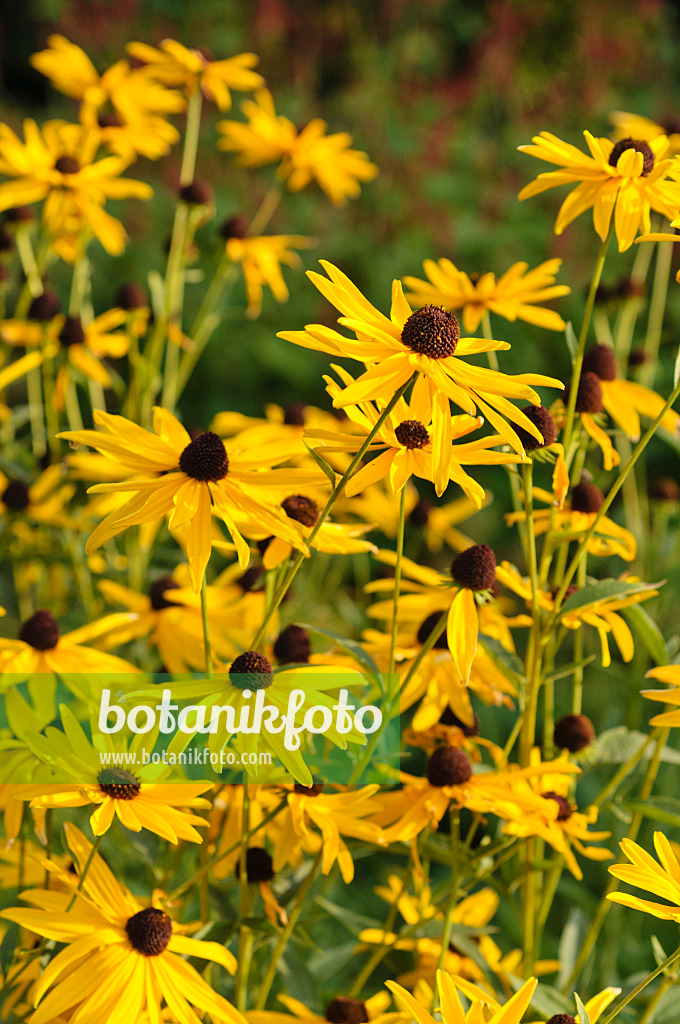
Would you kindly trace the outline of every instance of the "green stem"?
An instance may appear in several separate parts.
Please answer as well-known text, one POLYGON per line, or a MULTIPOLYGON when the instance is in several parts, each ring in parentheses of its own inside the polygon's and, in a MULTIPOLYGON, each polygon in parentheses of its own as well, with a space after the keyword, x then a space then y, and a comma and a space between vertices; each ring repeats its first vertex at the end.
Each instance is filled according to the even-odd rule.
POLYGON ((242 838, 239 859, 240 923, 239 930, 238 957, 238 966, 235 987, 235 1000, 237 1008, 243 1013, 247 1007, 247 995, 248 979, 252 953, 253 933, 244 923, 249 915, 250 894, 247 876, 247 862, 248 840, 250 829, 250 800, 247 782, 243 787, 242 823, 241 832, 242 838))
POLYGON ((541 682, 540 611, 538 600, 539 588, 535 533, 533 497, 533 461, 528 461, 522 465, 524 500, 526 515, 526 550, 528 569, 531 587, 532 624, 527 653, 526 673, 528 682, 520 741, 520 763, 525 766, 529 764, 535 737, 538 696, 541 682))
POLYGON ((398 614, 404 541, 406 493, 406 485, 401 488, 397 538, 397 545, 394 584, 393 608, 392 619, 389 664, 388 670, 390 677, 387 684, 391 683, 391 677, 395 670, 395 659, 398 625, 398 614))
POLYGON ((204 571, 201 587, 201 608, 205 655, 205 668, 207 677, 212 679, 213 673, 212 650, 211 642, 208 606, 207 583, 205 571, 204 571))
POLYGON ((634 1000, 641 991, 657 977, 680 958, 680 947, 673 953, 650 974, 645 978, 625 997, 620 1001, 610 1014, 600 1021, 600 1024, 610 1024, 627 1005, 634 1000))
POLYGON ((66 909, 67 914, 72 909, 85 882, 90 868, 97 853, 103 837, 101 836, 96 836, 85 864, 80 874, 77 886, 66 909))
POLYGON ((638 1024, 649 1024, 655 1015, 655 1011, 666 992, 674 983, 667 975, 661 981, 656 991, 649 1001, 642 1016, 639 1020, 638 1024))
POLYGON ((187 106, 187 111, 184 146, 180 174, 180 186, 190 185, 194 178, 200 128, 202 104, 202 93, 199 87, 190 97, 187 106))
POLYGON ((438 963, 438 970, 442 969, 448 951, 456 906, 458 901, 459 879, 459 870, 458 859, 460 836, 460 814, 458 806, 450 808, 450 858, 449 897, 445 917, 438 963))
MULTIPOLYGON (((574 659, 575 665, 573 677, 572 708, 572 714, 581 714, 582 708, 583 681, 584 673, 583 665, 584 645, 583 626, 576 631, 574 638, 574 659)), ((578 568, 578 588, 582 589, 586 585, 587 554, 581 562, 578 568)))
POLYGON ((675 243, 667 241, 657 243, 657 257, 644 346, 645 361, 641 369, 640 378, 642 383, 648 386, 653 387, 658 358, 670 274, 675 243))

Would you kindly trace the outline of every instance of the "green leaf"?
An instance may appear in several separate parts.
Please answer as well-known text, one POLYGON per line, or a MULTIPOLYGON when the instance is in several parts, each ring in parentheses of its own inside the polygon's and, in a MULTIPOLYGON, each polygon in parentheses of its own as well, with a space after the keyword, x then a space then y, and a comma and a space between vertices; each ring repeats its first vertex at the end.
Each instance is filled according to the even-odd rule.
POLYGON ((657 583, 629 583, 624 580, 611 578, 600 581, 582 588, 570 596, 560 609, 559 615, 561 616, 606 599, 613 600, 652 589, 657 589, 662 586, 665 581, 657 583))
POLYGON ((321 896, 317 896, 315 902, 324 909, 325 909, 332 918, 338 921, 349 931, 357 937, 362 930, 369 928, 381 928, 381 923, 368 917, 355 912, 347 907, 336 904, 321 896))
POLYGON ((578 349, 578 343, 571 321, 566 323, 565 332, 566 343, 573 363, 578 349))
POLYGON ((659 966, 666 960, 668 956, 656 935, 651 935, 651 942, 657 966, 659 966))
POLYGON ((674 377, 673 375, 674 388, 676 387, 680 378, 680 347, 677 354, 674 366, 674 377))
POLYGON ((656 665, 666 665, 669 661, 665 640, 657 624, 642 605, 633 605, 621 611, 622 613, 646 648, 656 665))
POLYGON ((558 959, 560 963, 560 971, 557 984, 562 989, 570 977, 577 959, 588 925, 588 921, 582 909, 578 907, 572 907, 561 935, 558 950, 558 959))
POLYGON ((642 801, 628 802, 621 805, 627 810, 635 814, 639 814, 651 820, 675 827, 680 829, 680 799, 668 796, 655 796, 642 801))
POLYGON ((579 1018, 580 1024, 590 1024, 590 1019, 588 1014, 578 994, 574 993, 574 997, 579 1018))
POLYGON ((624 726, 619 726, 602 732, 588 750, 588 757, 587 761, 589 765, 608 764, 623 764, 637 752, 643 743, 648 740, 647 734, 634 730, 630 730, 624 726))
POLYGON ((336 473, 332 468, 318 453, 314 448, 310 446, 304 438, 303 439, 304 445, 315 462, 328 478, 332 487, 335 487, 336 481, 336 473))
POLYGON ((483 648, 499 671, 516 686, 520 686, 526 682, 521 661, 514 652, 507 651, 497 639, 480 633, 478 639, 483 648))
POLYGON ((348 653, 372 675, 381 676, 380 670, 372 657, 359 643, 345 637, 333 630, 328 629, 309 624, 300 623, 299 625, 308 631, 313 632, 325 637, 344 650, 348 653))

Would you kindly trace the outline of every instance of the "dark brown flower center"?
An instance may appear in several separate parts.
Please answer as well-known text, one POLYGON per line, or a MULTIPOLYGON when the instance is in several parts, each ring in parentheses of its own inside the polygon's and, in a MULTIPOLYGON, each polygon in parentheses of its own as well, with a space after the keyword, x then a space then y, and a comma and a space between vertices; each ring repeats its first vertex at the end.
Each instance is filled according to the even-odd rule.
POLYGON ((543 439, 542 443, 530 433, 521 427, 515 426, 515 431, 519 437, 522 444, 526 451, 531 451, 553 444, 557 438, 557 429, 554 421, 549 411, 543 406, 531 405, 522 409, 523 414, 539 429, 543 439))
POLYGON ((45 322, 50 320, 59 313, 60 305, 60 300, 56 293, 49 289, 45 289, 43 293, 33 299, 30 305, 27 317, 31 320, 41 321, 45 322))
POLYGON ((262 566, 251 566, 239 577, 235 581, 244 593, 250 592, 263 574, 264 570, 262 566))
POLYGON ((422 527, 427 524, 432 507, 432 502, 425 498, 420 498, 410 514, 409 521, 412 525, 422 527))
POLYGON ((427 778, 431 785, 439 788, 447 786, 462 785, 472 777, 472 768, 469 760, 463 749, 447 746, 440 746, 434 750, 427 763, 427 778))
POLYGON ((59 335, 59 342, 66 348, 76 345, 83 345, 86 335, 80 318, 76 316, 67 316, 59 335))
POLYGON ((203 179, 196 178, 191 183, 180 188, 179 194, 181 199, 188 204, 193 205, 210 205, 213 200, 213 189, 209 182, 203 179))
POLYGON ((223 442, 217 434, 211 431, 199 435, 182 451, 179 461, 180 470, 196 480, 204 482, 215 482, 221 480, 227 475, 229 464, 227 452, 223 442))
MULTIPOLYGON (((246 876, 248 883, 268 882, 274 877, 273 862, 272 857, 265 848, 254 847, 247 849, 246 856, 246 876)), ((240 862, 236 863, 236 877, 240 879, 240 862)))
POLYGON ((426 446, 430 441, 430 436, 427 430, 423 424, 416 420, 407 420, 402 422, 395 428, 395 435, 399 443, 407 449, 420 449, 426 446))
POLYGON ((15 479, 9 481, 0 498, 7 508, 16 512, 24 511, 30 503, 29 488, 23 481, 15 479))
POLYGON ((249 228, 249 222, 245 215, 241 214, 236 214, 222 223, 218 232, 221 238, 226 241, 232 238, 242 239, 246 236, 249 228))
POLYGON ((319 509, 317 503, 311 498, 301 495, 290 495, 282 501, 281 506, 288 517, 309 528, 315 525, 319 515, 319 509))
POLYGON ((135 282, 127 282, 119 287, 116 293, 115 300, 116 305, 127 311, 132 311, 136 309, 145 307, 149 305, 147 294, 143 287, 139 284, 135 282))
POLYGON ((565 1013, 560 1013, 552 1016, 545 1024, 576 1024, 576 1019, 572 1015, 565 1013))
POLYGON ((97 777, 99 788, 103 793, 113 799, 128 801, 133 799, 139 794, 141 785, 138 778, 124 769, 115 767, 102 769, 97 777))
POLYGON ((284 424, 299 427, 305 426, 306 420, 304 403, 299 402, 293 402, 286 406, 284 416, 284 424))
POLYGON ((573 812, 571 807, 566 799, 553 791, 550 791, 542 794, 544 799, 549 799, 557 803, 558 807, 557 821, 566 821, 571 817, 573 812))
POLYGON ((324 783, 314 783, 309 788, 299 783, 294 784, 294 792, 298 794, 310 797, 317 797, 324 789, 324 783))
POLYGON ((77 159, 71 156, 65 155, 57 159, 54 166, 57 171, 62 174, 77 174, 80 170, 80 165, 77 159))
MULTIPOLYGON (((596 373, 584 369, 580 376, 577 393, 575 411, 579 413, 598 413, 603 411, 603 397, 600 379, 596 373)), ((565 390, 564 402, 568 402, 571 389, 571 382, 565 390)))
POLYGON ((641 172, 641 176, 648 176, 654 166, 655 160, 654 154, 648 143, 642 140, 638 140, 628 137, 617 142, 612 149, 609 159, 609 164, 616 169, 620 156, 626 151, 632 149, 643 155, 643 167, 641 172))
POLYGON ((469 725, 461 719, 447 706, 440 717, 439 723, 446 726, 454 726, 460 729, 465 737, 475 737, 479 735, 480 729, 480 724, 477 715, 473 713, 473 722, 469 725))
POLYGON ((452 562, 450 571, 453 579, 460 586, 473 591, 481 591, 493 588, 495 583, 496 561, 494 551, 487 545, 483 544, 470 547, 457 556, 452 562))
POLYGON ((325 1013, 325 1019, 333 1024, 367 1024, 369 1018, 366 1006, 364 1002, 360 1000, 341 996, 332 1000, 327 1007, 325 1013))
MULTIPOLYGON (((439 622, 442 616, 442 612, 432 612, 421 624, 417 633, 417 639, 419 643, 424 645, 427 641, 439 622)), ((443 650, 448 649, 448 643, 446 633, 446 628, 434 643, 432 648, 443 650)))
POLYGON ((263 655, 255 651, 248 651, 238 656, 232 663, 229 673, 232 685, 243 690, 256 690, 269 688, 273 681, 273 670, 270 661, 263 655))
POLYGON ((554 731, 554 739, 556 746, 562 749, 566 749, 571 753, 575 753, 592 744, 595 738, 595 732, 592 722, 583 714, 567 714, 556 723, 554 731))
POLYGON ((117 128, 121 127, 121 122, 115 113, 101 113, 98 117, 98 123, 100 128, 117 128))
POLYGON ((429 305, 413 312, 404 323, 401 335, 402 342, 413 351, 437 359, 441 359, 453 355, 460 337, 460 330, 455 314, 440 307, 429 305))
POLYGON ((161 577, 152 584, 149 590, 149 596, 152 608, 157 611, 179 606, 165 599, 164 595, 166 591, 171 590, 179 589, 179 585, 170 577, 161 577))
POLYGON ((311 650, 309 635, 305 629, 292 623, 282 631, 274 644, 273 651, 275 658, 280 665, 296 663, 300 664, 309 662, 311 650))
POLYGON ((600 488, 593 484, 588 482, 583 481, 573 489, 571 496, 571 506, 573 511, 588 513, 597 513, 604 503, 604 495, 600 488))
POLYGON ((680 498, 680 486, 676 480, 670 477, 660 477, 649 481, 648 492, 651 498, 663 501, 677 502, 680 498))
POLYGON ((583 370, 589 372, 595 373, 600 380, 609 381, 616 380, 618 373, 617 363, 614 351, 610 346, 599 344, 591 348, 589 352, 585 355, 583 363, 583 370))
POLYGON ((172 937, 172 923, 170 917, 162 910, 150 907, 140 911, 128 919, 125 927, 129 939, 134 949, 145 956, 157 956, 163 953, 167 947, 172 937))
POLYGON ((20 627, 18 638, 35 649, 41 651, 51 650, 57 646, 59 639, 59 628, 53 614, 46 610, 38 610, 35 614, 25 621, 20 627))

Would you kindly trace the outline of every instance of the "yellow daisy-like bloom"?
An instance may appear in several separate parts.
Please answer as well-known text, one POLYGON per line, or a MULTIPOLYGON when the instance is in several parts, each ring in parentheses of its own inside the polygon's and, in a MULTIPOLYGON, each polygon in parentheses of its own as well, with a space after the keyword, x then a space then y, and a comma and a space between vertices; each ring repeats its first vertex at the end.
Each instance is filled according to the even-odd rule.
POLYGON ((187 552, 194 589, 199 591, 211 550, 211 519, 213 512, 223 521, 237 548, 240 564, 244 569, 250 558, 249 547, 236 527, 233 516, 236 509, 257 523, 268 533, 283 538, 296 548, 304 549, 304 542, 285 516, 260 498, 261 489, 283 482, 277 471, 262 469, 288 460, 290 453, 288 445, 270 445, 244 452, 232 449, 229 456, 221 439, 213 432, 203 433, 193 440, 182 425, 169 411, 156 407, 153 414, 154 429, 153 433, 122 417, 95 410, 94 419, 99 429, 66 432, 58 435, 68 440, 89 445, 132 473, 163 474, 159 476, 94 485, 90 493, 132 492, 133 496, 120 507, 107 515, 91 535, 86 546, 88 555, 108 540, 132 526, 157 520, 170 513, 170 530, 186 527, 187 552))
POLYGON ((631 864, 615 865, 609 868, 609 872, 618 879, 667 901, 666 905, 631 895, 617 892, 608 894, 607 898, 613 902, 648 913, 659 919, 680 922, 680 865, 669 841, 663 833, 656 831, 654 835, 654 844, 659 863, 640 846, 628 838, 620 842, 621 851, 631 864))
POLYGON ((146 66, 142 69, 150 78, 172 87, 181 87, 189 97, 199 90, 221 110, 225 111, 231 108, 231 90, 247 92, 257 89, 263 84, 263 77, 253 70, 259 59, 255 54, 245 53, 223 60, 210 60, 201 50, 187 48, 175 40, 167 39, 161 42, 158 48, 139 42, 132 42, 127 45, 127 52, 146 66))
POLYGON ((94 235, 111 255, 120 255, 125 248, 126 235, 122 224, 104 210, 105 200, 131 198, 150 199, 152 188, 144 182, 120 177, 127 162, 117 155, 96 160, 99 143, 98 133, 83 126, 60 121, 48 121, 40 129, 32 119, 24 121, 24 142, 5 124, 0 124, 0 174, 13 179, 0 184, 0 211, 13 207, 43 201, 43 222, 59 256, 68 262, 74 262, 81 253, 85 236, 94 235))
POLYGON ((448 259, 424 260, 423 267, 427 281, 411 276, 404 277, 404 284, 409 291, 407 298, 413 306, 432 304, 455 310, 462 309, 464 329, 471 334, 477 330, 485 314, 492 312, 512 322, 518 319, 552 330, 563 331, 566 323, 556 312, 540 307, 538 303, 570 294, 571 290, 568 286, 555 284, 555 278, 562 261, 552 258, 530 271, 526 262, 517 262, 498 279, 492 272, 474 278, 459 269, 448 259))
POLYGON ((427 378, 435 416, 444 416, 442 395, 451 400, 467 414, 476 415, 477 408, 502 438, 521 456, 524 450, 521 440, 511 424, 516 424, 543 444, 543 435, 523 412, 516 408, 508 399, 519 399, 540 405, 539 397, 531 385, 563 388, 562 382, 536 374, 508 375, 468 363, 461 357, 511 347, 505 342, 461 337, 455 314, 431 305, 413 311, 404 297, 400 281, 393 281, 390 318, 385 316, 370 303, 348 277, 330 263, 320 261, 329 278, 308 271, 308 276, 325 297, 342 313, 339 323, 353 331, 356 337, 352 340, 323 325, 307 325, 304 330, 281 332, 278 336, 303 347, 325 352, 335 357, 350 358, 369 364, 369 368, 336 399, 336 406, 343 407, 367 400, 387 402, 416 372, 427 378))
POLYGON ((326 1008, 323 1016, 310 1010, 300 1001, 287 995, 280 994, 277 999, 286 1006, 289 1013, 273 1011, 251 1011, 247 1013, 248 1024, 291 1024, 295 1021, 306 1024, 338 1024, 338 1021, 366 1021, 370 1024, 408 1024, 408 1019, 404 1014, 396 1012, 386 1012, 391 1002, 390 996, 385 992, 380 992, 365 1000, 343 996, 338 996, 331 1001, 326 1008))
POLYGON ((272 95, 266 90, 259 90, 254 100, 247 100, 241 106, 248 123, 227 120, 219 123, 218 128, 222 134, 218 144, 221 149, 238 154, 237 161, 243 167, 257 167, 280 161, 278 177, 285 182, 291 191, 301 191, 314 179, 335 205, 342 206, 350 198, 355 198, 361 193, 360 183, 372 180, 379 170, 369 159, 366 153, 351 148, 352 138, 347 132, 327 134, 327 125, 323 120, 316 118, 300 131, 286 118, 276 114, 272 95))
MULTIPOLYGON (((366 452, 377 456, 354 474, 345 487, 346 497, 352 497, 384 477, 388 478, 390 489, 395 493, 400 492, 413 475, 432 482, 438 495, 443 494, 450 480, 457 483, 478 508, 486 495, 481 485, 462 469, 463 465, 483 465, 515 463, 521 460, 516 454, 490 451, 495 446, 506 444, 499 434, 460 444, 452 443, 481 426, 482 421, 465 415, 451 417, 448 399, 443 395, 443 404, 437 416, 427 380, 420 376, 416 381, 409 403, 402 397, 376 433, 366 452)), ((372 402, 365 401, 344 408, 356 431, 351 434, 322 430, 308 430, 304 437, 323 442, 319 451, 356 453, 374 428, 381 412, 372 402)), ((342 404, 343 387, 325 375, 326 388, 336 406, 342 404)), ((346 388, 355 384, 354 378, 339 365, 332 366, 346 388)))
MULTIPOLYGON (((184 808, 209 808, 211 803, 200 795, 210 788, 210 783, 188 783, 164 784, 158 781, 158 766, 135 766, 135 773, 120 767, 102 767, 101 750, 91 744, 73 713, 66 705, 60 707, 63 732, 49 725, 42 735, 28 735, 27 741, 38 758, 49 766, 58 781, 48 780, 41 793, 31 801, 31 806, 39 809, 96 806, 89 821, 94 835, 99 836, 107 832, 115 817, 127 828, 136 832, 146 829, 175 844, 181 840, 200 843, 202 838, 195 825, 207 826, 207 822, 184 808)), ((130 754, 137 754, 145 739, 140 734, 127 749, 130 754)))
MULTIPOLYGON (((488 992, 458 977, 439 970, 436 975, 439 998, 438 1003, 439 1015, 443 1024, 519 1024, 531 1001, 537 982, 535 978, 528 979, 516 993, 503 1005, 499 1004, 488 992), (467 1014, 464 1011, 457 990, 462 991, 472 1002, 467 1014)), ((385 983, 393 995, 398 1005, 418 1024, 435 1024, 435 1019, 424 1005, 416 998, 395 982, 389 981, 385 983)))
MULTIPOLYGON (((605 499, 602 491, 593 483, 582 481, 571 492, 570 499, 560 508, 556 508, 559 504, 554 495, 539 488, 534 489, 534 497, 555 507, 535 510, 533 515, 535 535, 540 535, 552 528, 551 539, 553 543, 564 543, 580 540, 593 522, 605 499)), ((597 556, 616 555, 631 562, 637 554, 637 541, 632 533, 603 515, 598 521, 595 532, 588 542, 588 552, 597 556)), ((526 512, 508 513, 505 518, 509 525, 526 520, 526 512)))
MULTIPOLYGON (((589 1018, 590 1024, 596 1024, 604 1012, 611 1003, 621 992, 620 988, 609 986, 584 1003, 584 1008, 589 1018)), ((581 1024, 580 1015, 576 1014, 573 1018, 575 1024, 581 1024)), ((538 1022, 538 1024, 550 1024, 550 1020, 546 1022, 538 1022)))
MULTIPOLYGON (((29 372, 41 364, 42 360, 42 355, 36 352, 32 352, 0 368, 0 395, 11 384, 19 380, 29 372)), ((12 416, 12 410, 0 401, 0 422, 5 422, 12 416)))
POLYGON ((140 154, 154 160, 164 156, 179 138, 178 130, 164 116, 183 110, 185 101, 178 93, 154 81, 144 72, 131 69, 129 61, 121 60, 99 75, 87 54, 78 46, 59 34, 48 36, 48 48, 31 56, 31 65, 49 79, 57 90, 81 102, 80 113, 81 123, 91 129, 101 128, 101 140, 110 150, 131 162, 140 154))
POLYGON ((196 1020, 192 1006, 226 1024, 245 1024, 245 1018, 228 1002, 214 991, 184 958, 188 956, 211 960, 233 973, 237 965, 234 956, 219 943, 188 938, 166 912, 154 906, 144 907, 120 884, 98 853, 92 856, 92 846, 74 825, 65 823, 67 841, 82 877, 82 887, 78 890, 78 877, 57 868, 52 862, 45 862, 67 891, 34 889, 21 895, 32 907, 3 910, 2 917, 54 942, 66 944, 43 971, 32 995, 36 1010, 31 1018, 32 1024, 52 1024, 60 1014, 71 1013, 94 1024, 108 1024, 114 1017, 134 1021, 145 1009, 155 1024, 161 1020, 161 1008, 164 1002, 178 1022, 196 1020), (86 876, 83 868, 91 856, 86 876))
POLYGON ((48 466, 30 485, 20 478, 10 478, 0 471, 0 516, 4 514, 14 518, 28 519, 40 524, 56 526, 75 526, 75 521, 66 513, 65 508, 75 492, 75 485, 64 483, 64 471, 61 465, 48 466))
POLYGON ((650 678, 674 687, 674 689, 664 690, 648 690, 642 691, 642 696, 655 701, 673 706, 676 710, 670 710, 657 715, 649 721, 651 725, 665 727, 675 727, 680 725, 680 665, 672 664, 655 668, 647 672, 646 678, 650 678))
POLYGON ((678 155, 680 151, 680 124, 676 118, 670 118, 665 126, 649 118, 632 113, 621 111, 614 111, 608 116, 614 126, 616 139, 631 138, 647 141, 651 141, 661 136, 667 137, 669 147, 669 155, 678 155))
POLYGON ((293 248, 311 248, 316 244, 316 240, 302 236, 282 235, 235 238, 229 238, 226 244, 226 255, 233 263, 241 265, 246 287, 248 305, 247 316, 255 319, 261 313, 263 290, 263 286, 268 286, 277 302, 282 303, 288 301, 289 293, 281 269, 283 265, 296 269, 301 266, 301 260, 293 248))
POLYGON ((595 138, 589 131, 583 131, 590 156, 546 131, 533 138, 533 145, 520 146, 519 150, 558 166, 559 170, 542 173, 519 193, 520 201, 565 184, 575 186, 562 204, 555 225, 555 233, 560 234, 580 214, 592 208, 595 231, 603 241, 607 237, 613 213, 619 251, 626 251, 639 233, 650 232, 650 210, 655 210, 671 220, 676 217, 680 206, 680 185, 668 178, 674 160, 663 158, 668 150, 668 141, 663 135, 649 141, 628 138, 619 140, 616 144, 605 138, 595 138))

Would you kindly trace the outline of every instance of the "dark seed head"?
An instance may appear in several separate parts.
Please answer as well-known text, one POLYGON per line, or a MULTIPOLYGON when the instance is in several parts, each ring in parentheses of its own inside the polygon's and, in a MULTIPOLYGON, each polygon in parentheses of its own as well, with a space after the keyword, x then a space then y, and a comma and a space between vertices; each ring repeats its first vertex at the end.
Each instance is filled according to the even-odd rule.
POLYGON ((244 593, 250 592, 263 574, 265 570, 260 566, 251 566, 235 581, 244 593))
POLYGON ((299 783, 294 784, 294 792, 300 795, 304 795, 310 797, 317 797, 324 789, 324 783, 314 783, 309 788, 299 783))
POLYGON ((34 220, 34 212, 30 206, 23 205, 21 206, 11 208, 5 211, 5 222, 10 223, 17 224, 30 222, 34 220))
POLYGON ((592 722, 583 714, 568 714, 556 723, 554 731, 554 739, 556 746, 562 749, 566 748, 571 753, 575 753, 592 744, 595 738, 595 732, 592 722))
POLYGON ((432 786, 439 787, 462 785, 472 777, 472 768, 469 760, 463 749, 447 746, 440 746, 434 750, 427 763, 427 778, 432 786))
POLYGON ((273 648, 274 656, 279 664, 308 663, 311 651, 309 635, 305 629, 299 626, 292 624, 283 630, 275 642, 273 648))
POLYGON ((619 159, 625 150, 632 149, 643 155, 643 166, 641 176, 648 176, 654 166, 655 160, 654 154, 648 143, 642 140, 638 140, 628 137, 617 142, 612 149, 609 159, 609 164, 616 169, 619 159))
POLYGON ((149 590, 149 596, 152 608, 157 611, 179 606, 165 599, 164 595, 166 591, 170 590, 179 589, 179 585, 170 577, 161 577, 152 584, 149 590))
POLYGON ((288 517, 296 521, 306 527, 313 527, 317 520, 319 515, 318 506, 314 500, 308 497, 301 495, 290 495, 282 501, 281 506, 288 517))
POLYGON ((576 1024, 576 1020, 572 1015, 564 1013, 560 1013, 552 1016, 545 1024, 576 1024))
POLYGON ((643 348, 635 348, 630 351, 628 362, 629 368, 636 368, 647 363, 647 355, 643 348))
POLYGON ((566 799, 553 791, 550 791, 542 794, 543 798, 552 800, 556 802, 558 806, 558 810, 557 821, 566 821, 571 817, 573 812, 571 807, 566 799))
POLYGON ((495 582, 496 560, 493 550, 486 544, 472 546, 461 553, 452 561, 450 570, 453 580, 462 587, 475 591, 481 591, 493 588, 495 582))
POLYGON ((20 627, 18 639, 28 644, 35 649, 41 651, 51 650, 57 646, 59 639, 59 627, 51 612, 44 610, 38 610, 35 614, 25 621, 20 627))
POLYGON ((67 175, 77 174, 80 170, 80 165, 77 159, 71 156, 65 155, 58 158, 54 166, 59 173, 67 175))
POLYGON ((325 1019, 333 1024, 367 1024, 369 1018, 366 1006, 364 1002, 360 1000, 341 996, 332 1000, 327 1007, 325 1013, 325 1019))
POLYGON ((0 499, 9 510, 17 512, 24 511, 30 503, 29 488, 23 481, 15 479, 10 481, 0 497, 0 499))
POLYGON ((420 498, 410 514, 409 521, 413 526, 423 527, 427 524, 432 507, 432 502, 425 498, 420 498))
POLYGON ((614 351, 610 346, 599 344, 591 348, 584 358, 583 365, 583 371, 595 373, 600 380, 611 381, 617 379, 618 371, 616 357, 614 351))
POLYGON ((479 735, 480 729, 480 724, 477 715, 473 713, 473 722, 469 725, 462 720, 447 706, 440 717, 439 723, 446 726, 454 726, 460 729, 465 737, 475 737, 479 735))
POLYGON ((573 489, 571 496, 571 506, 573 511, 588 513, 594 513, 598 512, 604 502, 604 495, 600 488, 593 484, 588 482, 583 481, 573 489))
POLYGON ((170 917, 162 910, 151 907, 140 911, 127 920, 126 931, 133 948, 145 956, 157 956, 163 953, 172 938, 172 923, 170 917))
POLYGON ((412 351, 437 359, 445 358, 453 355, 460 337, 460 330, 455 314, 440 307, 429 305, 413 312, 406 321, 402 329, 401 340, 412 351))
MULTIPOLYGON (((264 848, 256 847, 252 847, 247 850, 246 855, 246 875, 248 883, 268 882, 274 877, 273 862, 271 855, 264 848)), ((240 862, 236 863, 236 877, 240 879, 240 862)))
POLYGON ((249 221, 243 214, 236 214, 221 224, 219 231, 220 237, 226 241, 232 238, 242 239, 246 236, 249 226, 249 221))
MULTIPOLYGON (((575 408, 577 413, 598 413, 603 411, 603 396, 599 377, 593 372, 585 370, 580 375, 575 408)), ((571 386, 570 384, 565 391, 564 400, 567 404, 571 386)))
POLYGON ((676 480, 671 477, 661 477, 650 480, 648 487, 648 492, 650 497, 658 500, 675 502, 680 500, 680 486, 676 480))
POLYGON ((14 240, 12 235, 6 230, 0 227, 0 252, 10 252, 14 246, 14 240))
POLYGON ((531 451, 551 445, 557 440, 557 428, 551 415, 546 407, 531 405, 521 409, 524 414, 539 430, 543 438, 542 443, 529 432, 518 426, 513 427, 526 451, 531 451))
POLYGON ((269 688, 273 681, 273 670, 270 661, 263 655, 255 651, 248 651, 238 656, 232 663, 229 673, 232 685, 244 690, 257 690, 269 688))
POLYGON ((305 426, 306 421, 304 404, 300 402, 293 402, 286 406, 284 417, 284 424, 288 425, 301 427, 305 426))
POLYGON ((111 798, 126 801, 134 799, 140 793, 140 780, 131 773, 123 769, 115 767, 102 769, 97 777, 99 788, 103 793, 111 798))
POLYGON ((60 305, 60 301, 55 292, 47 287, 42 294, 34 298, 29 306, 28 316, 29 320, 46 321, 50 320, 59 313, 60 305))
POLYGON ((215 432, 206 432, 197 437, 182 451, 179 461, 179 469, 194 479, 205 482, 213 482, 221 480, 227 475, 229 463, 227 452, 223 442, 215 432))
MULTIPOLYGON (((442 616, 442 612, 432 612, 421 624, 417 633, 417 639, 419 643, 424 645, 436 627, 442 616)), ((443 650, 448 649, 448 643, 445 628, 441 635, 434 643, 433 648, 443 650)))
POLYGON ((82 345, 85 340, 85 332, 81 321, 78 316, 67 316, 59 335, 59 340, 62 345, 67 348, 76 345, 82 345))
POLYGON ((119 287, 115 296, 115 304, 124 310, 130 311, 148 306, 148 298, 145 289, 139 284, 135 282, 128 282, 119 287))
POLYGON ((206 180, 196 178, 189 184, 181 187, 179 191, 179 197, 189 205, 206 206, 211 204, 213 200, 213 190, 211 185, 206 180))
POLYGON ((427 430, 423 424, 416 420, 404 420, 395 429, 395 436, 400 445, 409 450, 424 448, 430 441, 430 436, 427 430))

